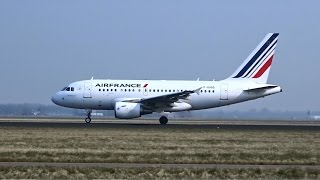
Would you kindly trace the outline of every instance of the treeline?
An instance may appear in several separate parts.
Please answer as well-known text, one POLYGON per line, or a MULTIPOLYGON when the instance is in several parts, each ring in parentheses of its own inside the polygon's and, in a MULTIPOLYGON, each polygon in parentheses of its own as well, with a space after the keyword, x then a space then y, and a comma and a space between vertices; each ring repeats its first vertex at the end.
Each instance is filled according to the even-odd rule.
POLYGON ((24 104, 0 104, 0 115, 5 116, 40 116, 69 115, 83 115, 85 111, 75 109, 65 108, 54 105, 33 104, 26 103, 24 104))

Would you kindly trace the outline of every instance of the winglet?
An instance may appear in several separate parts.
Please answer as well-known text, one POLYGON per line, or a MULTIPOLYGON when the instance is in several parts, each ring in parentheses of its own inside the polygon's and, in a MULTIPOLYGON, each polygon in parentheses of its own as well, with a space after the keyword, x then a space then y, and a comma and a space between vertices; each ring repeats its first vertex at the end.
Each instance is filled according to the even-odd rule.
POLYGON ((199 95, 200 93, 200 91, 202 87, 199 88, 195 90, 192 91, 196 93, 199 95))

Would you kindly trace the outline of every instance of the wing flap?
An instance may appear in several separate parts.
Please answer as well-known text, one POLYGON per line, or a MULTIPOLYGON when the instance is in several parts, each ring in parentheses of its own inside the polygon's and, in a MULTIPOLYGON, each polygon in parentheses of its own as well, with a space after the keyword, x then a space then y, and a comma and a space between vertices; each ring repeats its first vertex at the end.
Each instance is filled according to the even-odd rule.
POLYGON ((197 89, 189 91, 185 91, 168 94, 142 99, 139 101, 137 102, 140 103, 151 106, 162 105, 160 104, 167 106, 175 102, 176 102, 181 99, 187 99, 191 94, 195 93, 199 93, 200 88, 197 89))
POLYGON ((191 94, 195 93, 199 94, 201 88, 198 88, 198 89, 186 91, 177 92, 169 94, 162 95, 148 98, 130 98, 118 99, 115 101, 127 102, 136 103, 140 103, 144 105, 144 107, 146 107, 150 109, 154 109, 166 107, 173 107, 174 103, 184 99, 184 100, 188 98, 191 94))

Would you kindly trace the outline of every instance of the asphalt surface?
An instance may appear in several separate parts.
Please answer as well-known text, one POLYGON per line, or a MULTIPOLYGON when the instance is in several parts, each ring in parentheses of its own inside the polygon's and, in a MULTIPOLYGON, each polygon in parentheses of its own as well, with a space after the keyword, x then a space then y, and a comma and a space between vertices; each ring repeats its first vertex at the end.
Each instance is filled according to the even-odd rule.
POLYGON ((162 128, 185 129, 210 129, 233 130, 277 130, 281 131, 285 130, 300 131, 320 131, 320 121, 282 121, 240 120, 228 120, 224 121, 210 120, 170 120, 167 125, 160 125, 157 120, 119 120, 115 119, 101 120, 102 119, 95 120, 93 119, 91 123, 87 124, 81 119, 16 119, 10 118, 8 119, 0 119, 0 127, 24 127, 45 128, 47 127, 54 128, 119 128, 141 129, 142 128, 162 128))

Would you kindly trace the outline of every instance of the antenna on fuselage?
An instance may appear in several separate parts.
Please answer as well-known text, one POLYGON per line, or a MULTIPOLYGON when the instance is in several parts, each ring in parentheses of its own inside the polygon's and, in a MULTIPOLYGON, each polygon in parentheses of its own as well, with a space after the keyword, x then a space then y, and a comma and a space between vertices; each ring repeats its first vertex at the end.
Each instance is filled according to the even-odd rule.
POLYGON ((200 80, 199 76, 196 81, 199 81, 200 80))
POLYGON ((93 80, 95 78, 92 76, 91 80, 93 80))

